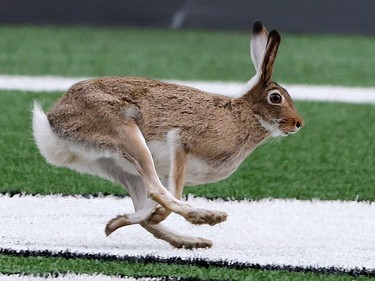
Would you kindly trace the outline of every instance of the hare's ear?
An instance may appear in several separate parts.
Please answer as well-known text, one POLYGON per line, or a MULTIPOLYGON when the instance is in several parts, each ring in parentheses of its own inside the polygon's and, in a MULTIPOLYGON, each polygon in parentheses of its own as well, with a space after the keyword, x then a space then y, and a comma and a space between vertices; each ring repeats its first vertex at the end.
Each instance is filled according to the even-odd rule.
POLYGON ((256 71, 257 73, 261 72, 261 68, 267 44, 268 38, 268 32, 267 30, 260 21, 256 21, 253 26, 252 36, 250 44, 251 57, 256 71))
POLYGON ((268 34, 267 30, 260 21, 256 21, 253 26, 253 30, 252 37, 250 44, 251 57, 254 64, 256 70, 256 74, 250 79, 242 90, 238 94, 239 97, 248 93, 253 89, 255 85, 261 84, 265 84, 271 79, 273 67, 278 48, 280 41, 280 36, 278 32, 274 30, 268 34))
POLYGON ((264 54, 264 55, 261 68, 261 81, 264 82, 271 80, 273 70, 276 57, 281 39, 280 34, 275 30, 273 30, 269 33, 268 40, 264 54))

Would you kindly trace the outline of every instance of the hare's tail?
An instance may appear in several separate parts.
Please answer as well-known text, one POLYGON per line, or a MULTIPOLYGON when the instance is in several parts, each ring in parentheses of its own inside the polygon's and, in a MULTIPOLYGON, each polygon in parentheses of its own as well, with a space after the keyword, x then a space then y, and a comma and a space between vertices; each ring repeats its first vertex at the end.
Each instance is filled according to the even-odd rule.
POLYGON ((98 176, 114 181, 118 181, 118 179, 113 177, 110 172, 103 169, 102 158, 107 159, 105 156, 112 156, 111 152, 95 150, 96 149, 87 149, 74 143, 59 137, 53 130, 45 113, 38 102, 34 102, 32 122, 34 140, 40 152, 47 162, 56 166, 67 167, 82 173, 86 173, 98 176))
POLYGON ((34 139, 38 148, 40 152, 49 163, 54 165, 61 166, 65 166, 62 164, 69 162, 69 158, 73 156, 71 152, 66 150, 68 149, 53 131, 45 113, 42 109, 39 103, 35 101, 34 106, 32 112, 32 123, 33 133, 34 139))

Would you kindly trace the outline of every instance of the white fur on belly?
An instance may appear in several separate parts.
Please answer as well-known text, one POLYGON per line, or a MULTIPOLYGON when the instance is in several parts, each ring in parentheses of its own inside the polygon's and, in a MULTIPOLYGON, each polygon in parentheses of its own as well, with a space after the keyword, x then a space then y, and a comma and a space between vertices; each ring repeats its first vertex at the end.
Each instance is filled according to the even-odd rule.
POLYGON ((158 176, 162 179, 167 179, 169 174, 170 161, 170 157, 169 154, 170 154, 168 145, 167 140, 163 141, 151 141, 147 143, 147 145, 151 153, 158 176))
MULTIPOLYGON (((232 158, 225 161, 215 163, 211 163, 193 155, 189 155, 185 171, 185 185, 194 185, 218 181, 227 177, 237 169, 247 155, 246 153, 240 152, 232 158)), ((167 179, 169 175, 170 163, 170 149, 167 140, 163 141, 152 141, 147 143, 153 158, 156 170, 160 179, 167 179)))

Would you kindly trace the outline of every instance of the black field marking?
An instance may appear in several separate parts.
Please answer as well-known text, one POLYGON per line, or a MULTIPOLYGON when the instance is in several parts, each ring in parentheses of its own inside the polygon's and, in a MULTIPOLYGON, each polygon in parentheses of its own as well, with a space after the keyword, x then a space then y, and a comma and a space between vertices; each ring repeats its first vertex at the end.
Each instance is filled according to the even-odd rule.
MULTIPOLYGON (((86 254, 69 252, 69 251, 54 252, 46 250, 41 251, 19 250, 0 248, 0 254, 21 257, 57 257, 69 259, 83 259, 105 261, 128 261, 137 263, 150 264, 162 263, 162 264, 185 265, 194 265, 204 267, 223 267, 240 270, 245 269, 252 269, 272 271, 279 271, 298 272, 309 273, 332 274, 345 274, 356 277, 358 276, 375 277, 375 269, 370 270, 365 268, 346 269, 337 267, 311 267, 280 265, 262 265, 254 263, 229 262, 227 261, 211 261, 209 260, 196 258, 192 259, 188 258, 184 259, 178 257, 162 258, 150 255, 144 256, 127 256, 127 255, 119 257, 114 255, 96 254, 86 254)), ((188 279, 177 279, 180 280, 190 280, 188 279)))
POLYGON ((11 198, 16 196, 21 197, 29 196, 34 197, 58 196, 61 197, 80 198, 84 198, 88 199, 93 198, 102 198, 106 197, 123 198, 130 197, 126 194, 122 195, 115 195, 108 193, 100 193, 80 194, 60 194, 62 193, 54 194, 49 194, 31 193, 16 191, 12 191, 10 192, 0 192, 0 195, 11 197, 11 198))
MULTIPOLYGON (((121 195, 117 195, 109 193, 101 193, 79 194, 61 194, 63 193, 51 194, 30 193, 18 191, 12 191, 10 192, 0 192, 0 196, 7 196, 11 198, 14 197, 25 197, 29 196, 34 197, 38 197, 57 196, 65 198, 77 198, 75 199, 83 198, 87 199, 96 198, 103 198, 107 197, 118 198, 127 198, 131 197, 127 194, 121 195)), ((264 198, 248 199, 243 199, 227 198, 229 197, 224 198, 217 196, 208 197, 203 197, 209 201, 215 201, 220 200, 225 202, 234 201, 238 202, 246 200, 248 202, 256 202, 264 200, 264 198)), ((184 201, 191 197, 195 196, 187 194, 183 196, 184 201)), ((356 200, 359 202, 363 201, 367 202, 369 201, 363 200, 356 200)))
MULTIPOLYGON (((203 279, 193 278, 173 277, 165 276, 161 277, 149 276, 131 276, 123 274, 116 274, 115 276, 107 275, 104 276, 114 277, 119 279, 130 278, 137 280, 144 280, 145 277, 151 281, 204 281, 210 281, 214 279, 203 279)), ((69 276, 68 274, 64 273, 58 273, 54 272, 48 273, 24 274, 12 273, 1 273, 0 271, 0 276, 13 276, 15 275, 23 277, 35 277, 48 278, 48 277, 52 278, 56 278, 69 276)), ((79 273, 72 273, 78 276, 82 275, 79 273)), ((83 273, 82 274, 90 275, 91 274, 83 273)), ((54 280, 52 279, 47 279, 50 280, 54 280)), ((220 281, 224 281, 226 280, 222 280, 220 281)))

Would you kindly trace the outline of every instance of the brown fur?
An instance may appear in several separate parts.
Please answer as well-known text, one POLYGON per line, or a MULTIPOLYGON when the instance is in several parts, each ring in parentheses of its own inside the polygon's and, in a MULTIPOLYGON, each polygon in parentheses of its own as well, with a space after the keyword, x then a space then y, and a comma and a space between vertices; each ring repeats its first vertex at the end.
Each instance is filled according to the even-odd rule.
POLYGON ((249 102, 245 98, 234 100, 228 97, 210 94, 188 87, 144 78, 120 77, 110 77, 80 82, 72 87, 55 105, 48 113, 48 118, 55 131, 62 137, 72 140, 85 143, 91 142, 95 146, 105 146, 111 141, 107 138, 118 137, 117 126, 128 122, 125 117, 125 109, 132 108, 138 110, 140 116, 135 120, 147 142, 164 139, 168 131, 176 128, 180 129, 180 137, 185 151, 190 154, 195 154, 207 159, 224 161, 246 144, 250 150, 263 139, 267 136, 267 132, 259 129, 249 102))
MULTIPOLYGON (((47 114, 49 124, 55 134, 69 146, 73 144, 81 148, 73 148, 69 157, 74 161, 82 161, 74 158, 74 149, 91 149, 95 151, 108 151, 129 161, 136 169, 140 176, 122 176, 123 171, 111 159, 105 162, 107 166, 103 168, 103 158, 94 163, 114 176, 107 176, 131 188, 132 198, 137 212, 133 215, 124 215, 116 217, 107 224, 106 231, 107 235, 119 228, 137 222, 156 237, 167 241, 175 247, 210 247, 212 242, 205 239, 179 235, 168 230, 158 224, 172 212, 179 214, 192 223, 213 225, 226 220, 227 216, 224 212, 194 208, 180 200, 187 175, 199 178, 193 183, 215 181, 227 177, 234 171, 253 149, 277 131, 276 135, 294 133, 303 125, 303 120, 297 112, 287 91, 271 80, 272 72, 280 41, 280 35, 275 31, 268 32, 259 21, 254 26, 255 44, 252 48, 252 58, 257 71, 254 82, 238 99, 204 92, 190 87, 140 77, 108 77, 82 81, 72 86, 47 114), (178 147, 170 146, 170 163, 169 173, 158 175, 148 145, 153 142, 166 143, 170 132, 178 132, 178 147), (175 188, 171 193, 161 183, 159 178, 169 178, 175 188), (269 97, 275 91, 282 96, 282 102, 277 104, 270 102, 269 97), (195 171, 191 159, 196 160, 204 169, 195 171), (155 207, 156 202, 160 205, 150 214, 155 207)), ((94 164, 84 162, 71 167, 79 170, 94 164)), ((60 154, 70 150, 64 147, 60 154)))

